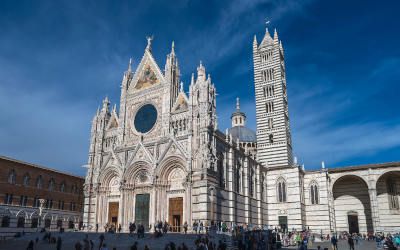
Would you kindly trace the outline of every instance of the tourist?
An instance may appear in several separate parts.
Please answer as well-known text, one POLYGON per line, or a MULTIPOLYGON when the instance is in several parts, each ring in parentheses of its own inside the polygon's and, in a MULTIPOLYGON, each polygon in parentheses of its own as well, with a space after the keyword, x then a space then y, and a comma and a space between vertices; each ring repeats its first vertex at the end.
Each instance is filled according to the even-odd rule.
POLYGON ((33 250, 34 248, 33 249, 34 245, 34 243, 32 239, 29 243, 27 248, 25 249, 29 250, 33 250))
POLYGON ((99 237, 100 241, 99 246, 99 250, 101 248, 103 243, 105 239, 104 233, 103 235, 102 233, 99 237))
POLYGON ((138 250, 138 243, 136 240, 132 246, 131 246, 130 250, 138 250))
POLYGON ((337 243, 337 239, 335 235, 334 234, 331 238, 332 249, 334 250, 338 250, 337 243))
POLYGON ((349 249, 352 250, 354 250, 354 241, 352 237, 350 235, 348 238, 349 249))
POLYGON ((186 233, 187 235, 188 225, 186 221, 185 220, 185 222, 183 226, 185 235, 186 233))
POLYGON ((118 233, 121 233, 122 227, 120 223, 118 226, 118 233))
POLYGON ((75 250, 82 250, 82 246, 79 240, 75 243, 75 250))
POLYGON ((144 250, 150 250, 148 246, 146 245, 145 244, 144 250))
POLYGON ((88 235, 84 240, 84 250, 90 250, 90 244, 88 239, 88 235))
POLYGON ((98 229, 99 227, 98 223, 96 223, 96 233, 98 233, 98 229))
POLYGON ((108 250, 106 243, 104 243, 102 247, 101 246, 100 250, 108 250))
POLYGON ((61 250, 62 242, 62 240, 60 236, 58 236, 56 244, 56 248, 57 250, 61 250))

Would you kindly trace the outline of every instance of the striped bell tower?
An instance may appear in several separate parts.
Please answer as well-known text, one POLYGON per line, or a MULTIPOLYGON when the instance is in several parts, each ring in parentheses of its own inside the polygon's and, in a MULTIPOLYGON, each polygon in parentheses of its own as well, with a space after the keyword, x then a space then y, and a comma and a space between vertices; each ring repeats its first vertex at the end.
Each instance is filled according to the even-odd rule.
POLYGON ((285 166, 291 166, 293 163, 291 135, 289 123, 288 103, 285 72, 284 53, 281 41, 279 41, 277 31, 275 30, 273 39, 267 29, 264 37, 260 44, 257 43, 256 35, 254 36, 253 47, 254 78, 255 86, 256 111, 257 133, 257 160, 266 167, 285 166))

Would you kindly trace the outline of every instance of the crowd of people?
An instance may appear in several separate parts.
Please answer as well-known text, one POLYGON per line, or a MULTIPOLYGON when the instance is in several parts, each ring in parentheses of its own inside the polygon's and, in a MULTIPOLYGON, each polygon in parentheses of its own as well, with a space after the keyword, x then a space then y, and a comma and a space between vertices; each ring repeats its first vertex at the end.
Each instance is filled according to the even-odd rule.
MULTIPOLYGON (((321 249, 319 243, 324 241, 330 243, 333 250, 338 250, 338 241, 347 242, 349 250, 362 249, 363 241, 375 241, 377 249, 382 249, 397 250, 400 245, 400 235, 395 235, 379 233, 375 234, 360 234, 343 232, 338 234, 326 235, 320 234, 307 230, 300 231, 292 230, 292 231, 273 229, 263 229, 246 225, 236 225, 232 223, 219 222, 208 224, 201 221, 195 221, 190 231, 198 236, 194 242, 195 248, 191 248, 184 243, 178 244, 171 242, 167 243, 164 248, 166 250, 184 250, 188 249, 205 250, 223 250, 227 249, 227 244, 225 240, 220 241, 216 244, 217 238, 217 234, 224 234, 232 238, 231 244, 241 250, 256 250, 279 249, 283 247, 295 247, 300 250, 315 249, 321 249)), ((186 234, 189 228, 186 222, 178 228, 171 227, 167 222, 159 221, 147 227, 141 224, 129 223, 129 235, 133 237, 130 249, 133 250, 141 249, 150 250, 150 246, 137 241, 133 241, 136 234, 138 239, 145 238, 145 231, 149 231, 148 238, 158 238, 172 231, 178 231, 186 234)), ((86 235, 83 240, 79 240, 74 244, 75 250, 112 250, 117 249, 114 247, 109 249, 105 240, 105 234, 103 233, 99 235, 98 241, 94 241, 86 235)), ((44 230, 43 233, 42 241, 50 244, 54 244, 57 250, 61 250, 63 242, 60 233, 57 237, 44 230)), ((106 224, 104 228, 105 233, 121 233, 122 229, 121 224, 106 224)), ((27 248, 29 250, 38 249, 34 247, 38 243, 39 238, 30 241, 27 248)), ((96 225, 96 231, 98 231, 98 225, 96 225)), ((224 235, 219 237, 224 239, 224 235)))

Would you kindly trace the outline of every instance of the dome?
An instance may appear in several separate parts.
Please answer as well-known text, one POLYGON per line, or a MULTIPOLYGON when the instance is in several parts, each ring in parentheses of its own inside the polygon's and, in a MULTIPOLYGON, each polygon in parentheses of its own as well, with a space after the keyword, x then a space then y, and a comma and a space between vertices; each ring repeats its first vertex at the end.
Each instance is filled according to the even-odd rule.
POLYGON ((242 142, 255 142, 257 141, 256 134, 254 131, 246 127, 242 126, 237 126, 230 128, 228 133, 232 135, 234 141, 236 141, 238 139, 242 142))

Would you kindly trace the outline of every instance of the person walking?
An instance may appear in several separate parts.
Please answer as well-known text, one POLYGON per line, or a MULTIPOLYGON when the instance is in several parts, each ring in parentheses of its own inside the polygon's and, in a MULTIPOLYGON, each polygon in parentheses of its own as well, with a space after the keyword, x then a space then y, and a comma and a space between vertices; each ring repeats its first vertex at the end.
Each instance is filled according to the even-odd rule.
POLYGON ((183 224, 184 229, 184 233, 187 234, 188 226, 187 222, 185 220, 184 226, 183 224))
POLYGON ((62 240, 60 236, 58 236, 56 244, 56 248, 57 250, 61 250, 62 242, 62 240))
POLYGON ((352 237, 350 235, 348 238, 349 250, 354 250, 354 241, 352 237))
POLYGON ((33 240, 31 240, 28 245, 26 249, 29 250, 33 250, 34 243, 33 240))
POLYGON ((331 238, 332 249, 334 250, 338 250, 337 243, 337 239, 335 235, 334 234, 331 238))

